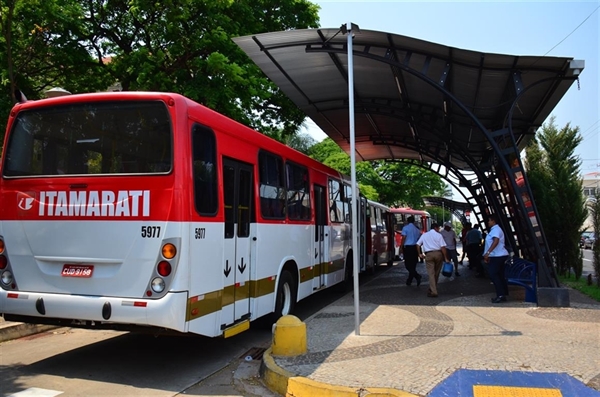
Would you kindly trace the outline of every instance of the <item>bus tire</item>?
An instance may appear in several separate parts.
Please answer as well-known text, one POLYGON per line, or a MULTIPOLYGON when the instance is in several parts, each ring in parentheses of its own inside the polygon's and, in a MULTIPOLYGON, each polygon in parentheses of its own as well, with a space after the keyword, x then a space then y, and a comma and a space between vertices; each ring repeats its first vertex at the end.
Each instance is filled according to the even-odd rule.
POLYGON ((281 317, 285 315, 292 314, 294 310, 296 302, 297 288, 294 278, 288 270, 283 270, 281 274, 276 293, 275 309, 272 316, 273 323, 275 322, 281 317))

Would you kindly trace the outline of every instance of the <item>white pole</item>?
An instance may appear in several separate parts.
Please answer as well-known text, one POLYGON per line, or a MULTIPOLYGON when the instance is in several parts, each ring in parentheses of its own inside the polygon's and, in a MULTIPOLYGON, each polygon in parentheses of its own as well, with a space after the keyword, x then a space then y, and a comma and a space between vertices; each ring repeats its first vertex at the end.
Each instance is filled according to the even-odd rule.
POLYGON ((354 294, 355 320, 355 335, 360 336, 360 321, 359 298, 359 250, 360 252, 359 240, 358 213, 360 209, 360 204, 356 178, 355 137, 354 102, 353 63, 353 42, 352 23, 348 22, 347 27, 348 66, 348 84, 349 106, 350 149, 351 167, 352 210, 352 226, 353 268, 354 294))

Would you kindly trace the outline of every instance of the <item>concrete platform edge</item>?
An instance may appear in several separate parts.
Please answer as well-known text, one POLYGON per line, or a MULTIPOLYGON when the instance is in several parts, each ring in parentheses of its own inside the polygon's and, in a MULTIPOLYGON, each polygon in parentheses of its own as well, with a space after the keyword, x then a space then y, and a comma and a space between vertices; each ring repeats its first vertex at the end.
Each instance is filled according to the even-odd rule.
POLYGON ((320 396, 321 397, 355 397, 361 395, 367 395, 375 397, 418 397, 418 396, 404 391, 388 388, 367 387, 365 388, 355 388, 328 384, 297 376, 278 366, 272 356, 272 349, 269 348, 264 352, 261 364, 260 374, 265 384, 270 390, 283 396, 306 397, 320 396))
POLYGON ((12 323, 0 328, 0 343, 5 342, 10 340, 32 335, 54 329, 58 328, 57 326, 36 324, 16 323, 12 323))

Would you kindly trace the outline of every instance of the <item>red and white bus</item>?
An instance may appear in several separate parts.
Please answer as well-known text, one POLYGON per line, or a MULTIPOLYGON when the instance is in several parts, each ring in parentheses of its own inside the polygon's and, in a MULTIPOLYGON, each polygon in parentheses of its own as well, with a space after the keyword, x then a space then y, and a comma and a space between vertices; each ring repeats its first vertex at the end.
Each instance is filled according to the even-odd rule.
POLYGON ((430 230, 432 222, 431 216, 427 211, 421 210, 417 210, 407 207, 402 208, 391 208, 391 212, 395 218, 395 245, 396 255, 399 255, 399 249, 401 242, 401 230, 406 223, 409 216, 414 216, 415 220, 415 225, 424 233, 430 230))
POLYGON ((180 95, 168 93, 121 92, 72 95, 17 104, 10 113, 0 172, 0 311, 7 320, 105 329, 167 331, 229 337, 248 328, 250 321, 271 313, 274 318, 292 312, 296 302, 322 289, 343 282, 352 284, 352 262, 350 213, 351 191, 348 181, 336 171, 288 147, 180 95))
MULTIPOLYGON (((373 272, 376 266, 385 263, 389 266, 392 266, 394 258, 394 219, 390 208, 380 203, 361 198, 361 207, 365 209, 362 212, 365 226, 364 231, 364 244, 361 245, 365 253, 361 262, 361 270, 373 272)), ((361 232, 361 240, 363 235, 361 232)))

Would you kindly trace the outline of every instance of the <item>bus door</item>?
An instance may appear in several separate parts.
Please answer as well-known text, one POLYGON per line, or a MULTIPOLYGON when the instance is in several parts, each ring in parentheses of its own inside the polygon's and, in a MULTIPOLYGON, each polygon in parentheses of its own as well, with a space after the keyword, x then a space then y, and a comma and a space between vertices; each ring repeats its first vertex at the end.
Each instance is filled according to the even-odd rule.
POLYGON ((370 265, 368 255, 371 250, 367 248, 371 245, 370 215, 370 208, 366 198, 361 197, 359 198, 360 204, 360 210, 358 214, 359 234, 359 244, 360 248, 359 253, 359 261, 360 265, 359 269, 362 271, 366 270, 370 265))
POLYGON ((325 265, 327 260, 326 255, 326 248, 328 244, 326 241, 327 233, 325 229, 327 221, 327 200, 325 187, 318 185, 314 185, 315 207, 315 214, 314 241, 315 245, 314 249, 313 276, 313 291, 325 287, 325 265))
POLYGON ((222 324, 227 325, 239 320, 249 318, 250 314, 250 284, 249 280, 251 259, 250 254, 250 228, 252 204, 253 169, 251 165, 230 159, 223 158, 223 181, 225 220, 224 237, 224 265, 225 287, 223 295, 223 313, 222 324), (230 304, 233 310, 226 308, 230 304))

